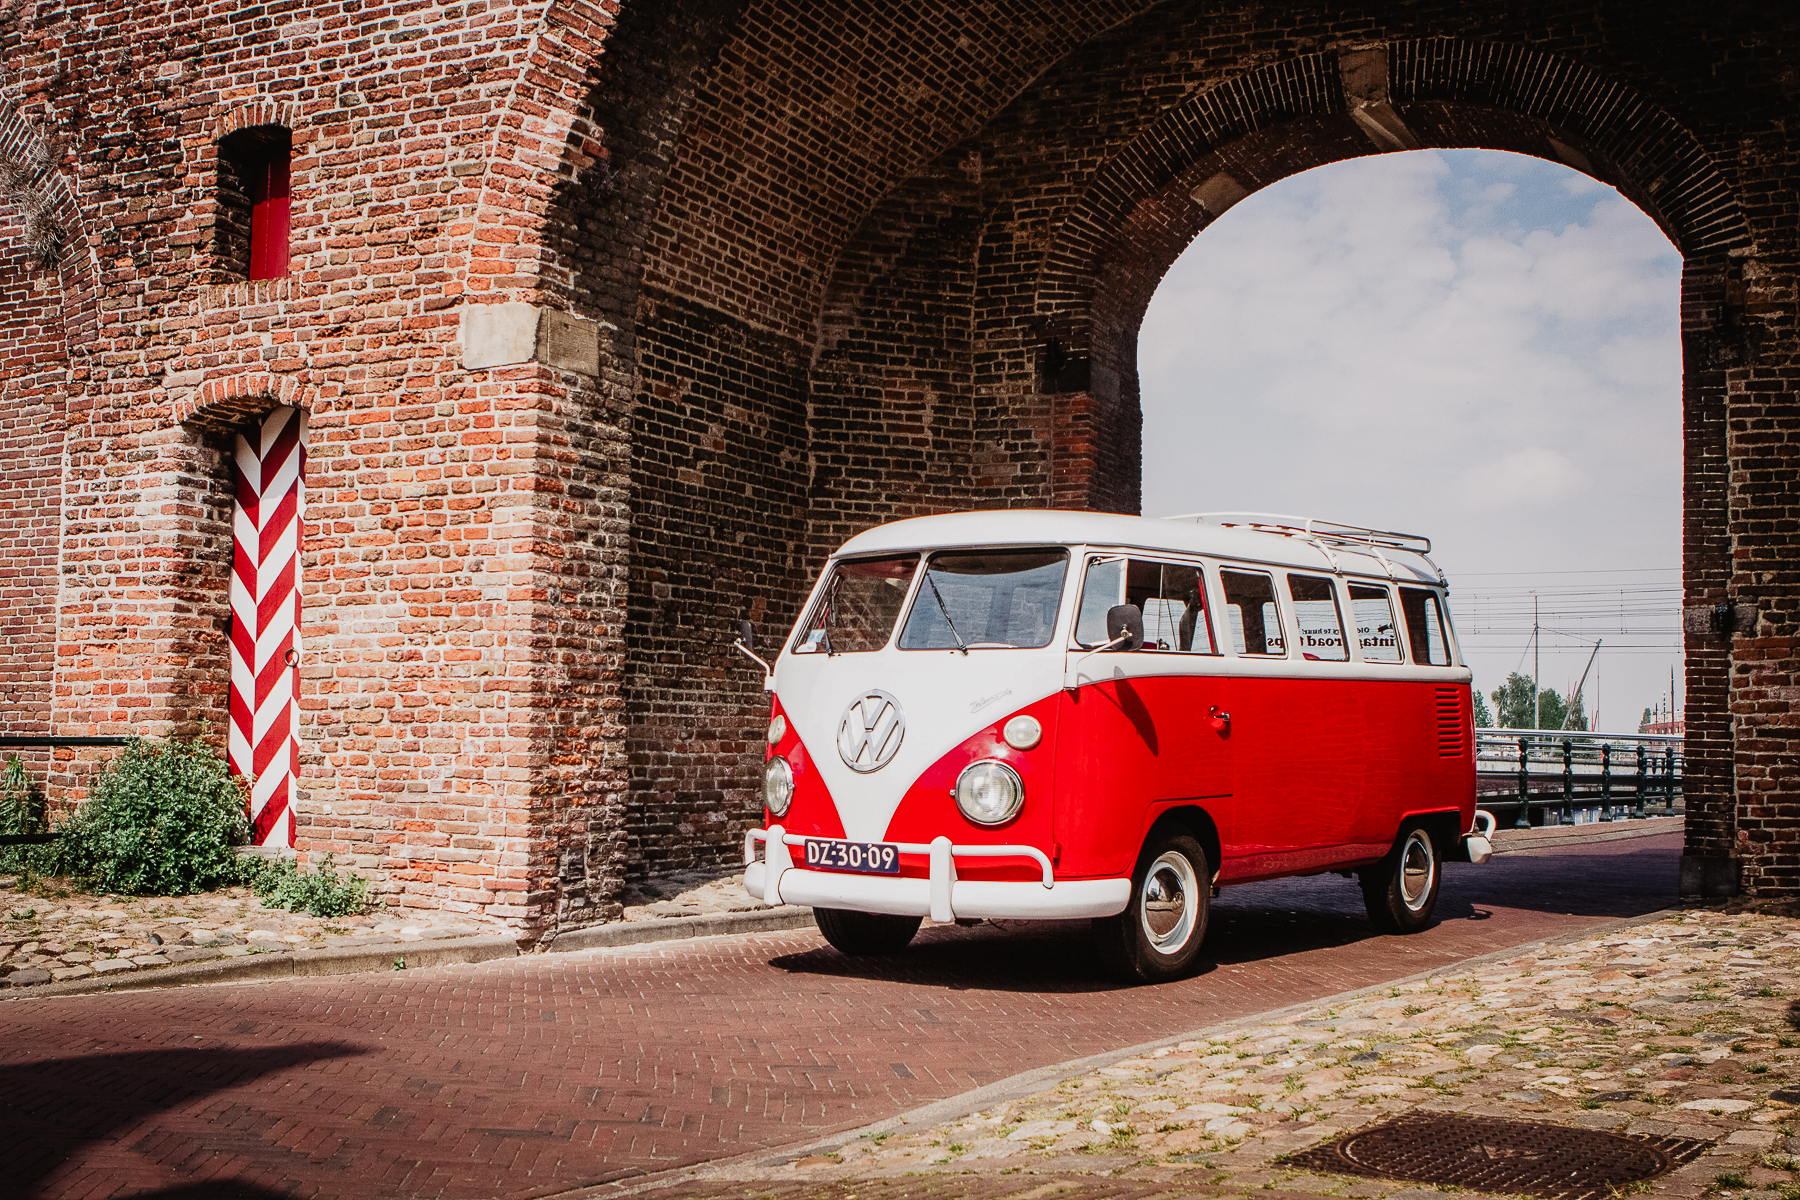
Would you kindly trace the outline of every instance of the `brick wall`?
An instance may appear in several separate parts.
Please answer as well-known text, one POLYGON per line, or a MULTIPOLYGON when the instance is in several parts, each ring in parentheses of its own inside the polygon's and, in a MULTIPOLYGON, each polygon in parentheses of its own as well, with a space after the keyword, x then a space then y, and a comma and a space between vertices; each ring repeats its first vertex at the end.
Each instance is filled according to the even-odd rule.
POLYGON ((218 10, 166 3, 13 7, 0 16, 0 155, 30 168, 1 207, 0 589, 6 592, 0 720, 72 733, 224 727, 231 433, 275 404, 304 405, 312 417, 303 575, 301 843, 375 875, 387 903, 493 913, 531 936, 612 916, 624 875, 730 859, 749 820, 766 703, 755 669, 729 649, 731 621, 746 615, 777 639, 823 555, 856 530, 897 516, 971 506, 1137 507, 1136 328, 1165 267, 1232 201, 1296 170, 1400 146, 1486 146, 1556 158, 1614 182, 1659 221, 1684 252, 1687 604, 1694 622, 1721 604, 1756 616, 1740 630, 1689 634, 1691 886, 1799 894, 1796 700, 1795 299, 1794 37, 1749 11, 1447 0, 1325 8, 1071 0, 993 7, 753 0, 402 2, 346 10, 305 0, 218 10), (246 283, 219 227, 218 139, 271 122, 293 131, 293 270, 286 280, 246 283), (503 317, 518 346, 483 358, 470 331, 503 317), (50 269, 31 257, 46 212, 64 241, 50 269))

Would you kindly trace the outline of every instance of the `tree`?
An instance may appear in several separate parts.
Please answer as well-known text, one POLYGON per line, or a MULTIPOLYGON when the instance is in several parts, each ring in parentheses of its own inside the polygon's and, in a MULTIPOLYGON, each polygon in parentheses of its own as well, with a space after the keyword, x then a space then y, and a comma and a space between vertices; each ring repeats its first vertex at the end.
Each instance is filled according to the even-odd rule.
POLYGON ((1576 698, 1571 715, 1570 707, 1554 689, 1545 688, 1539 691, 1534 709, 1532 679, 1514 671, 1491 695, 1495 706, 1494 713, 1501 728, 1528 729, 1532 728, 1561 729, 1567 716, 1568 728, 1586 730, 1587 724, 1580 697, 1576 698))
POLYGON ((1495 724, 1490 710, 1482 693, 1478 689, 1473 691, 1473 707, 1474 725, 1478 728, 1492 728, 1495 724))
POLYGON ((1641 733, 1647 730, 1652 723, 1654 718, 1652 711, 1649 707, 1644 707, 1638 730, 1641 733))
POLYGON ((1590 728, 1584 709, 1583 697, 1578 694, 1574 698, 1565 728, 1572 730, 1581 730, 1585 731, 1590 728))
POLYGON ((1490 694, 1494 704, 1494 714, 1501 728, 1525 729, 1534 727, 1534 716, 1532 696, 1532 679, 1513 671, 1500 687, 1490 694))

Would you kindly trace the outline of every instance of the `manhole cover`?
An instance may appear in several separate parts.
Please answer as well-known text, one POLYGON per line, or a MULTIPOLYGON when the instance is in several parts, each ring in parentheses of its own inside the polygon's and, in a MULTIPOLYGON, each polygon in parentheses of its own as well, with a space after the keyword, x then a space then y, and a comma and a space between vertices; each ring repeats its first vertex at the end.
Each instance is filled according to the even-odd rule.
POLYGON ((1657 1176, 1700 1155, 1710 1144, 1692 1139, 1654 1138, 1540 1123, 1454 1115, 1414 1114, 1362 1130, 1292 1157, 1289 1164, 1327 1172, 1452 1185, 1484 1192, 1522 1193, 1568 1200, 1603 1196, 1620 1185, 1657 1176))

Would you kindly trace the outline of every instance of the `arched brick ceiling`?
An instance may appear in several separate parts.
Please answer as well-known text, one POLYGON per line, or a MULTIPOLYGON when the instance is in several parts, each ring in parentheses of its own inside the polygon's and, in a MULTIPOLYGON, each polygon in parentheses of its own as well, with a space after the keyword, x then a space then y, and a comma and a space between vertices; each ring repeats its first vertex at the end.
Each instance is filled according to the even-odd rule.
POLYGON ((695 103, 662 195, 648 250, 645 284, 694 298, 753 325, 799 338, 811 335, 820 298, 840 248, 881 198, 944 149, 975 133, 1036 76, 1092 36, 1151 6, 1144 0, 1059 0, 968 5, 949 0, 896 5, 874 0, 825 7, 786 0, 761 0, 746 7, 695 103))
MULTIPOLYGON (((755 0, 741 12, 686 120, 646 247, 645 285, 693 299, 755 327, 810 341, 829 287, 834 311, 905 237, 909 219, 882 214, 881 205, 916 212, 935 186, 973 184, 993 219, 981 254, 1011 279, 1037 254, 1044 285, 1033 305, 1058 309, 1091 292, 1102 256, 1141 276, 1123 309, 1138 308, 1171 256, 1162 242, 1186 243, 1206 219, 1185 197, 1195 163, 1244 139, 1248 190, 1286 174, 1373 148, 1347 120, 1334 49, 1344 42, 1342 14, 1247 12, 1227 21, 1213 4, 1064 0, 1046 3, 810 6, 795 0, 755 0)), ((1606 58, 1603 33, 1522 17, 1507 37, 1556 46, 1554 51, 1442 35, 1471 22, 1474 10, 1450 4, 1442 12, 1365 22, 1367 40, 1406 44, 1392 65, 1394 104, 1431 105, 1429 145, 1486 145, 1543 154, 1542 131, 1565 128, 1590 148, 1600 174, 1633 193, 1676 239, 1706 245, 1742 243, 1743 223, 1698 144, 1643 97, 1580 58, 1606 58)))

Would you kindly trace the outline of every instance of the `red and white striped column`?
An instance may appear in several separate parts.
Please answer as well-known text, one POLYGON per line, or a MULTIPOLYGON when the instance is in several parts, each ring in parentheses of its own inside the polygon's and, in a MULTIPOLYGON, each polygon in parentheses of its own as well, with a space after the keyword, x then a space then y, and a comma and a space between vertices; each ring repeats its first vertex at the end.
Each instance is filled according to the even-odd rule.
POLYGON ((302 409, 282 407, 271 411, 254 430, 236 437, 234 465, 236 488, 233 534, 229 763, 233 772, 253 777, 251 808, 253 844, 290 847, 295 843, 292 798, 298 763, 299 560, 307 416, 302 409))

